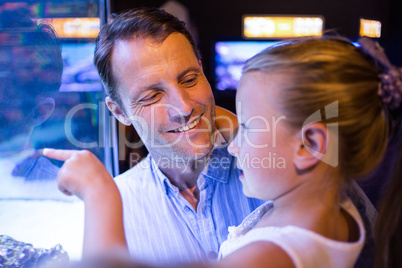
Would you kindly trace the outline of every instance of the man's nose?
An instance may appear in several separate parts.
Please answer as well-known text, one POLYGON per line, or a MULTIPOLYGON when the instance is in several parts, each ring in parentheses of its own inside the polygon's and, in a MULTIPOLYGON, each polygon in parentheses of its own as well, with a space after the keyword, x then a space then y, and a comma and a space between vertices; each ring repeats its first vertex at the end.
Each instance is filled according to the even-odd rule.
POLYGON ((190 119, 194 109, 194 104, 191 98, 189 93, 185 90, 178 87, 173 89, 170 93, 169 103, 168 114, 171 121, 180 123, 181 124, 187 123, 190 119))

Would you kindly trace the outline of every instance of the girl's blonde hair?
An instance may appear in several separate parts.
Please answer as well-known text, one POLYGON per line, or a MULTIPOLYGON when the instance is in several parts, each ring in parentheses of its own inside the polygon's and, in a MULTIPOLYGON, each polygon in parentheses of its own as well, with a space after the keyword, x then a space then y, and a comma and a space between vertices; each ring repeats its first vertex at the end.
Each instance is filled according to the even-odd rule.
POLYGON ((379 80, 379 71, 374 61, 347 40, 337 37, 308 37, 285 42, 273 47, 268 48, 247 61, 243 69, 243 74, 254 71, 269 72, 277 72, 290 75, 290 83, 286 83, 279 93, 277 107, 286 117, 291 126, 300 129, 307 118, 318 110, 324 109, 327 105, 338 102, 338 117, 321 121, 325 123, 334 122, 338 123, 339 139, 339 166, 342 175, 347 178, 355 178, 363 176, 370 172, 382 159, 387 143, 389 128, 387 116, 378 95, 379 80))

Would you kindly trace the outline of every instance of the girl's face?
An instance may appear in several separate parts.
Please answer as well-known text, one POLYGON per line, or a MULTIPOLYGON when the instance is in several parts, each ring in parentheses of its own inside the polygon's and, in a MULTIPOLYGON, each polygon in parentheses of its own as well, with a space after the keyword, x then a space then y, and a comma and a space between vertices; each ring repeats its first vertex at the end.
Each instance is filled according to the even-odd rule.
POLYGON ((299 132, 291 128, 286 122, 287 118, 275 108, 277 101, 281 95, 281 85, 285 82, 289 81, 289 77, 283 74, 274 73, 274 74, 255 71, 244 74, 240 81, 236 98, 236 108, 240 126, 236 137, 230 144, 228 149, 231 154, 237 157, 237 165, 244 173, 239 177, 243 185, 243 191, 248 196, 268 200, 273 200, 288 192, 300 183, 295 180, 296 172, 293 163, 293 158, 296 153, 299 146, 299 132))

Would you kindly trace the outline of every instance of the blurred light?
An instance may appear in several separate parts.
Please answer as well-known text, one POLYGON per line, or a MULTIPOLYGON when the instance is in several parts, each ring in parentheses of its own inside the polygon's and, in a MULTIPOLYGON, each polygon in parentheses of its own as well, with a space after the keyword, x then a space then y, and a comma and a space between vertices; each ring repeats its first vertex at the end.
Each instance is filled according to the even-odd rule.
POLYGON ((284 38, 306 36, 322 36, 324 20, 321 16, 310 17, 302 16, 295 17, 287 16, 243 16, 243 36, 246 38, 284 38))
POLYGON ((55 29, 57 33, 60 38, 96 38, 99 32, 100 28, 100 22, 99 18, 55 18, 51 19, 46 19, 55 29))
POLYGON ((375 38, 379 38, 381 35, 381 21, 362 19, 361 17, 360 22, 360 36, 365 36, 375 38))

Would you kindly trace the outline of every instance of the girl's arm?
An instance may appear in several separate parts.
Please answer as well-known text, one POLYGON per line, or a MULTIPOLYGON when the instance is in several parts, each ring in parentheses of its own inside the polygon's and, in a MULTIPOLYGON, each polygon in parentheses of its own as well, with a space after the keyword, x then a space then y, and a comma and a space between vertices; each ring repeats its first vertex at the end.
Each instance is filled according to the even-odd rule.
POLYGON ((113 179, 98 158, 89 151, 62 150, 44 149, 44 156, 58 160, 65 161, 58 174, 57 178, 60 190, 67 195, 76 195, 85 202, 85 221, 84 234, 83 257, 93 256, 105 253, 109 254, 110 251, 118 251, 128 252, 124 233, 122 203, 120 193, 113 179))
MULTIPOLYGON (((85 228, 83 254, 84 262, 75 267, 99 267, 94 264, 101 263, 106 267, 114 267, 119 264, 123 267, 132 267, 136 265, 143 267, 152 267, 147 265, 140 264, 129 257, 124 231, 123 220, 122 203, 119 191, 112 178, 103 165, 93 154, 88 151, 59 150, 45 149, 43 154, 47 157, 65 161, 57 176, 60 190, 69 195, 76 195, 85 202, 85 228)), ((212 266, 213 267, 294 267, 292 260, 280 247, 270 242, 258 241, 243 247, 234 252, 212 266)), ((204 267, 202 264, 185 264, 181 267, 204 267)), ((172 267, 168 262, 162 267, 172 267)))

